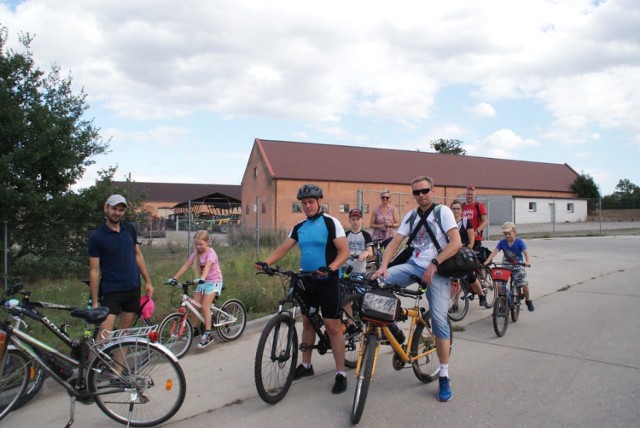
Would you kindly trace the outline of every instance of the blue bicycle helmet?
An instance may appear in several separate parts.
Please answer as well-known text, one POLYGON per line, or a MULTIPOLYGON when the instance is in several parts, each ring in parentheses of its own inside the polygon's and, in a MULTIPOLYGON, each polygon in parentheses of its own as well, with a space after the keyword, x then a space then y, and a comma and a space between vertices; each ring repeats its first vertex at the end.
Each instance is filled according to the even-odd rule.
POLYGON ((313 184, 304 184, 298 191, 297 195, 297 199, 300 200, 306 198, 313 198, 317 199, 319 198, 323 198, 323 192, 321 188, 313 184))

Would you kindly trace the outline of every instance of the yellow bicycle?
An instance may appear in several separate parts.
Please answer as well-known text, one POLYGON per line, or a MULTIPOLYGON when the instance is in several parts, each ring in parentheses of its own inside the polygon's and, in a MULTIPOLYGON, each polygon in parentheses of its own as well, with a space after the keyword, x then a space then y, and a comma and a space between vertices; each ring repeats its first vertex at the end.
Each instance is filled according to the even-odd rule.
MULTIPOLYGON (((398 296, 410 297, 414 299, 414 305, 409 308, 399 308, 399 321, 409 320, 409 331, 407 343, 401 345, 389 328, 393 321, 385 321, 369 318, 363 313, 361 317, 365 326, 364 338, 361 344, 356 369, 357 378, 351 416, 352 423, 357 424, 362 416, 370 384, 374 377, 383 333, 394 352, 392 363, 395 370, 401 370, 409 363, 417 379, 424 383, 428 383, 438 378, 440 362, 436 350, 435 337, 432 332, 430 312, 418 305, 427 287, 420 283, 418 290, 410 290, 396 286, 386 285, 382 290, 386 291, 390 299, 389 303, 398 296)), ((450 327, 450 343, 453 343, 450 320, 446 319, 450 327)), ((385 297, 378 288, 376 299, 385 297)), ((364 301, 368 300, 365 294, 364 301)))

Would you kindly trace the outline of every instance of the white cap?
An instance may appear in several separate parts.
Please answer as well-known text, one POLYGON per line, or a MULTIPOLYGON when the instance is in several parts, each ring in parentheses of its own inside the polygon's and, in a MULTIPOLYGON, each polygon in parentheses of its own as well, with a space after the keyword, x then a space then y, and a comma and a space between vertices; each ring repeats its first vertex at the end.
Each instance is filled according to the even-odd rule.
POLYGON ((126 199, 123 196, 118 194, 114 194, 109 197, 106 202, 106 205, 113 206, 115 206, 119 204, 124 204, 126 208, 128 206, 126 199))

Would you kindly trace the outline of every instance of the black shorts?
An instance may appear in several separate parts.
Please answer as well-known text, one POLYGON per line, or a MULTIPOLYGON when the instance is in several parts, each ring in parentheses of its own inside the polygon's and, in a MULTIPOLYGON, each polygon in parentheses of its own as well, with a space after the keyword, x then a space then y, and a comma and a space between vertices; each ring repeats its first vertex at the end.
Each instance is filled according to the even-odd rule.
POLYGON ((101 306, 108 307, 110 314, 118 315, 122 312, 133 313, 138 313, 140 309, 141 288, 134 290, 104 294, 99 299, 101 306))
POLYGON ((304 282, 306 289, 303 293, 304 300, 309 307, 320 307, 323 318, 332 319, 340 319, 341 300, 338 279, 336 275, 329 275, 329 278, 325 280, 319 280, 305 279, 304 282))

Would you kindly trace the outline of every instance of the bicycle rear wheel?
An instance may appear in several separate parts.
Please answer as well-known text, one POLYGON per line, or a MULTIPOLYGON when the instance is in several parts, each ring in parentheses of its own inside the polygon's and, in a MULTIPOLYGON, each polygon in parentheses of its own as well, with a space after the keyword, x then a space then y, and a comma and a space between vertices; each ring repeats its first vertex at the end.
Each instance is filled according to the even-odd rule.
POLYGON ((481 286, 486 297, 487 308, 490 308, 494 306, 498 293, 498 289, 491 276, 491 269, 487 266, 481 266, 476 273, 477 278, 480 282, 481 286))
MULTIPOLYGON (((29 367, 28 382, 24 391, 20 398, 13 407, 13 410, 17 409, 29 402, 29 401, 35 397, 42 387, 46 378, 46 373, 42 367, 36 362, 30 359, 29 367)), ((37 352, 37 348, 33 350, 37 352)))
MULTIPOLYGON (((440 363, 436 346, 435 337, 431 331, 431 320, 430 313, 428 310, 423 317, 424 323, 418 321, 414 330, 411 344, 410 355, 412 358, 418 355, 427 354, 413 361, 412 366, 415 375, 418 380, 424 383, 428 383, 438 378, 440 367, 440 363)), ((450 334, 449 352, 451 352, 451 348, 453 344, 452 326, 450 320, 448 319, 450 334)))
POLYGON ((216 317, 215 324, 227 323, 216 328, 219 335, 224 341, 232 341, 240 337, 246 326, 246 311, 242 303, 236 299, 230 299, 221 306, 222 313, 219 312, 212 309, 212 314, 217 314, 216 317))
POLYGON ((365 343, 365 347, 359 372, 357 378, 353 403, 352 407, 351 422, 355 424, 359 423, 363 413, 372 376, 376 350, 378 346, 378 337, 376 333, 372 332, 366 335, 365 343))
POLYGON ((494 330, 498 337, 502 337, 506 332, 508 326, 509 318, 508 320, 509 312, 507 298, 506 294, 500 293, 497 298, 493 309, 493 313, 492 317, 494 330))
POLYGON ((186 385, 184 374, 176 358, 164 348, 145 339, 138 338, 120 341, 106 346, 91 362, 89 368, 88 386, 90 393, 96 393, 95 402, 106 415, 120 423, 143 427, 155 426, 171 418, 179 410, 185 399, 186 385))
POLYGON ((448 315, 449 319, 456 322, 462 320, 468 312, 469 308, 469 300, 467 296, 468 292, 468 286, 460 281, 462 280, 452 280, 459 282, 456 284, 452 284, 451 287, 449 307, 448 315))
POLYGON ((298 346, 298 340, 294 322, 288 314, 277 314, 266 325, 261 335, 257 346, 254 369, 254 377, 257 390, 262 400, 269 404, 274 404, 280 401, 287 393, 292 381, 297 362, 298 346))
POLYGON ((344 329, 345 345, 345 366, 348 368, 356 368, 358 355, 359 351, 359 347, 363 337, 362 324, 358 316, 354 314, 352 324, 351 326, 347 321, 348 316, 343 313, 342 325, 344 329))
POLYGON ((29 371, 31 366, 30 359, 23 353, 16 349, 6 349, 6 354, 4 358, 4 362, 0 361, 0 366, 4 365, 0 377, 0 420, 6 416, 14 407, 23 394, 27 385, 29 376, 29 371))
POLYGON ((177 358, 181 358, 190 348, 193 338, 193 328, 189 320, 187 315, 179 313, 175 313, 167 316, 161 323, 158 330, 159 335, 158 342, 168 348, 177 358))

